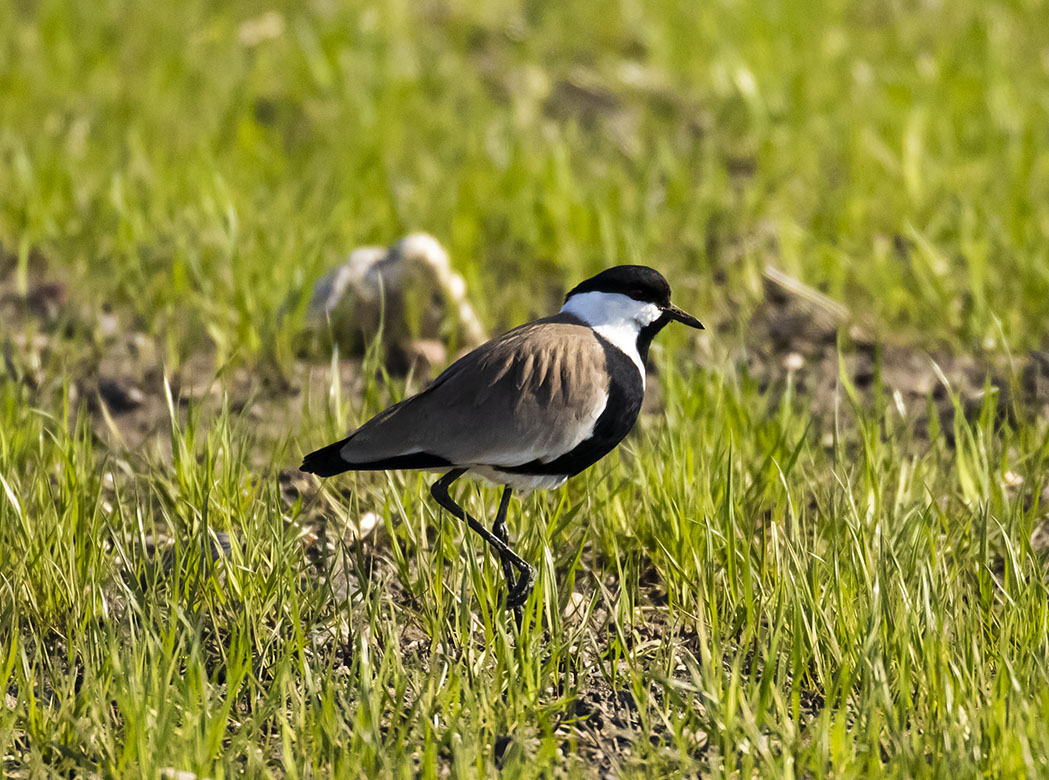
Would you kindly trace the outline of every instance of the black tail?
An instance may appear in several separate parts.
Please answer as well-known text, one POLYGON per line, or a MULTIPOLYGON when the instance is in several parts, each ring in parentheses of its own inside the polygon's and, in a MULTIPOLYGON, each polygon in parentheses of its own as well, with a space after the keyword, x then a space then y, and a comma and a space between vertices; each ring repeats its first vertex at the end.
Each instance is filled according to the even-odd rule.
POLYGON ((350 439, 347 438, 324 447, 306 455, 300 468, 303 472, 315 474, 321 477, 328 477, 347 471, 369 471, 395 469, 419 469, 451 467, 453 464, 441 457, 427 453, 411 453, 369 462, 349 462, 343 458, 340 451, 350 439))
POLYGON ((353 464, 348 463, 341 455, 340 451, 349 439, 344 439, 317 450, 306 455, 300 468, 303 472, 315 474, 322 477, 332 476, 354 468, 353 464))

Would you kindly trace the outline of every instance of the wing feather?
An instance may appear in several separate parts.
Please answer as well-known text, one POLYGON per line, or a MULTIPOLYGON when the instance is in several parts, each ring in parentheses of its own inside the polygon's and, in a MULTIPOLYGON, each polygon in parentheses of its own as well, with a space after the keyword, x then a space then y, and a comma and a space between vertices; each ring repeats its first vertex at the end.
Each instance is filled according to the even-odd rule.
POLYGON ((350 464, 362 464, 422 453, 459 465, 515 466, 537 460, 549 461, 567 452, 589 436, 609 397, 604 348, 592 330, 568 316, 559 315, 522 326, 479 347, 446 369, 428 388, 373 417, 347 439, 339 453, 350 464))

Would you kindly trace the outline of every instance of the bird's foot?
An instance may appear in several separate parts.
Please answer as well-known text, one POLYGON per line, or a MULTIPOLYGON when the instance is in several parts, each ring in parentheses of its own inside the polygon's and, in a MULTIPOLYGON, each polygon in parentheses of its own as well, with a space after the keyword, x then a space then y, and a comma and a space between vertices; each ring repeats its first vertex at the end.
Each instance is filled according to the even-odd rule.
POLYGON ((516 609, 524 605, 533 589, 536 575, 536 571, 534 567, 526 564, 526 568, 521 570, 521 575, 516 584, 512 585, 507 595, 506 604, 506 609, 516 609))

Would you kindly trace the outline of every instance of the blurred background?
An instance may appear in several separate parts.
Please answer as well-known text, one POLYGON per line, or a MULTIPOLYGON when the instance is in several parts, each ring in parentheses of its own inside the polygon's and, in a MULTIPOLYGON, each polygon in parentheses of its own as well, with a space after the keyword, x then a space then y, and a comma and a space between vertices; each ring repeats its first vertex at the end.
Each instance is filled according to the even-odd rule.
POLYGON ((484 326, 493 332, 558 307, 565 287, 612 263, 646 263, 665 272, 681 305, 699 313, 724 346, 767 296, 767 266, 829 295, 878 339, 935 344, 966 353, 1044 348, 1049 302, 1049 10, 1037 2, 543 2, 211 3, 61 2, 18 0, 0 6, 0 222, 5 292, 25 295, 34 284, 64 284, 66 300, 91 312, 112 311, 122 327, 158 336, 169 367, 206 348, 218 365, 292 355, 315 281, 359 245, 388 245, 414 230, 430 232, 446 249, 484 326))

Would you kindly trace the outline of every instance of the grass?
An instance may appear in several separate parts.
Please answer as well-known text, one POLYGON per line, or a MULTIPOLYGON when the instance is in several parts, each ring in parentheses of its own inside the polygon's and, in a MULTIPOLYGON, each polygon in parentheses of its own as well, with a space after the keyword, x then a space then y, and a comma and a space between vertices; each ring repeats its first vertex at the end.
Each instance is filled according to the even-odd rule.
MULTIPOLYGON (((1039 2, 871 3, 427 3, 147 3, 38 1, 0 5, 0 238, 7 253, 3 306, 16 307, 41 274, 66 284, 68 300, 56 324, 25 316, 1 320, 0 458, 0 758, 5 776, 158 776, 166 767, 206 776, 492 776, 678 775, 828 777, 1049 776, 1049 609, 1045 551, 1032 541, 1046 522, 1048 426, 1016 397, 1004 417, 993 389, 973 409, 960 395, 937 401, 958 412, 923 424, 901 415, 878 370, 870 392, 841 371, 838 406, 816 411, 790 378, 765 385, 742 361, 766 263, 823 289, 882 342, 1004 360, 1044 346, 1049 310, 1049 11, 1039 2), (404 392, 404 381, 378 382, 377 355, 314 380, 293 352, 311 282, 355 245, 388 242, 417 228, 436 234, 468 281, 471 299, 493 332, 553 309, 565 286, 612 262, 648 262, 672 280, 676 302, 714 327, 700 342, 668 329, 653 352, 664 406, 620 450, 560 490, 512 506, 516 549, 539 566, 539 582, 520 630, 498 609, 499 566, 427 499, 427 480, 413 473, 288 484, 297 459, 404 392), (101 328, 100 311, 115 316, 117 335, 146 334, 124 371, 140 373, 157 429, 135 437, 89 391, 118 340, 101 328), (196 396, 164 383, 200 365, 212 393, 196 396), (371 511, 379 526, 359 543, 350 532, 371 511), (271 392, 280 377, 303 386, 301 394, 271 392), (234 539, 228 557, 213 554, 220 532, 234 539)), ((497 493, 460 483, 456 492, 478 516, 493 514, 497 493)))

